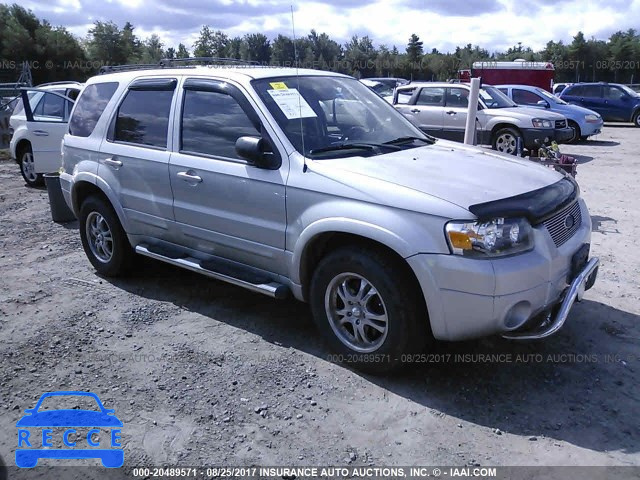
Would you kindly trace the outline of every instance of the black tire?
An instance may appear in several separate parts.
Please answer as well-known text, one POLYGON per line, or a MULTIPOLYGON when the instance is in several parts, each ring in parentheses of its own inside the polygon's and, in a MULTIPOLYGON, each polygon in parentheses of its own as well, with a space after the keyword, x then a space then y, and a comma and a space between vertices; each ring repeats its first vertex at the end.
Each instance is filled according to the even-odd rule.
POLYGON ((634 114, 633 121, 635 127, 640 127, 640 110, 634 114))
MULTIPOLYGON (((421 292, 411 277, 409 267, 385 253, 375 249, 359 248, 354 246, 341 248, 325 256, 319 263, 313 274, 310 287, 310 303, 313 317, 317 327, 335 354, 331 359, 369 373, 384 373, 399 368, 407 359, 407 354, 418 352, 432 339, 427 312, 421 292), (371 314, 381 317, 386 313, 385 334, 371 327, 371 314), (338 292, 345 284, 347 290, 354 300, 353 304, 347 305, 338 292), (352 346, 358 342, 358 337, 372 341, 367 345, 366 341, 358 343, 369 347, 359 349, 352 346), (362 288, 362 279, 375 290, 375 294, 362 288), (358 288, 366 300, 362 303, 356 300, 358 288), (349 313, 340 315, 338 310, 349 313)), ((384 324, 379 320, 374 320, 379 328, 384 324)))
POLYGON ((492 140, 492 148, 500 152, 515 155, 517 155, 517 142, 519 137, 521 142, 523 137, 519 131, 513 128, 503 128, 494 133, 492 140))
POLYGON ((104 199, 98 196, 90 196, 81 204, 79 223, 82 246, 89 260, 100 275, 111 277, 117 276, 127 273, 130 268, 134 258, 134 252, 115 212, 110 204, 104 199), (107 232, 110 232, 111 241, 107 240, 107 232))
POLYGON ((569 129, 570 127, 573 131, 573 136, 569 139, 568 139, 566 143, 571 144, 576 144, 581 138, 582 137, 581 132, 579 125, 575 122, 569 119, 568 123, 569 129))
POLYGON ((589 137, 587 136, 581 136, 580 139, 582 142, 586 142, 587 141, 589 137))
POLYGON ((44 184, 44 179, 42 174, 38 174, 33 171, 34 166, 33 153, 30 143, 25 146, 22 146, 17 153, 21 174, 24 180, 29 187, 42 187, 44 184))

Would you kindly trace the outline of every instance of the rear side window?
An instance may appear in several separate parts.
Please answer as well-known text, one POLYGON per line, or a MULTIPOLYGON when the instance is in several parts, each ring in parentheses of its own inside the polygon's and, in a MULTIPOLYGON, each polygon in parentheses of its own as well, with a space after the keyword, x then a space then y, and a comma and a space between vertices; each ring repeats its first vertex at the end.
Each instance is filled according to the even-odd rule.
POLYGON ((90 136, 94 129, 106 106, 118 87, 118 82, 109 82, 105 83, 93 84, 86 87, 81 94, 69 123, 69 133, 75 136, 86 137, 90 136))
POLYGON ((244 136, 260 137, 260 133, 253 124, 238 102, 230 95, 223 93, 209 91, 185 90, 182 119, 181 151, 198 153, 235 159, 239 158, 235 150, 235 143, 238 138, 244 136))
POLYGON ((53 117, 63 120, 65 109, 65 99, 57 95, 50 93, 45 93, 33 113, 34 116, 53 117))
POLYGON ((167 139, 170 109, 174 91, 175 90, 129 90, 121 104, 118 110, 113 137, 113 141, 138 144, 163 148, 167 148, 167 139))

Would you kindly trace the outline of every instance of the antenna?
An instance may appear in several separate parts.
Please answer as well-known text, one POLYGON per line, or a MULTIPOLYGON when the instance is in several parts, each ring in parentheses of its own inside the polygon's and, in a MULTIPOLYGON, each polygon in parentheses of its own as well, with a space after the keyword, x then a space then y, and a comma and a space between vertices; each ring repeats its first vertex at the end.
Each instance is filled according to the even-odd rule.
POLYGON ((303 159, 304 164, 303 167, 303 172, 307 171, 306 157, 306 153, 304 141, 304 131, 302 115, 301 95, 300 90, 299 71, 299 62, 296 45, 297 41, 295 33, 295 29, 294 14, 293 5, 290 5, 291 12, 294 56, 296 71, 297 88, 298 92, 299 114, 301 138, 303 159))

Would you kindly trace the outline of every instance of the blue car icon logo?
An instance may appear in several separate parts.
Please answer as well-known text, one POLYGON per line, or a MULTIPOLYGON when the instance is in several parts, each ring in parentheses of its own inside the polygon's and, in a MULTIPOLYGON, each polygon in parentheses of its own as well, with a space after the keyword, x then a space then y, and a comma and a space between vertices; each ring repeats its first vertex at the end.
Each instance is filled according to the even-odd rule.
POLYGON ((66 459, 78 459, 99 458, 103 466, 109 468, 117 468, 122 466, 124 461, 124 451, 120 441, 123 424, 114 414, 114 410, 105 408, 97 395, 89 392, 69 391, 43 393, 34 408, 25 410, 26 414, 17 422, 18 432, 18 447, 15 453, 15 459, 17 467, 26 468, 36 467, 39 458, 66 459), (39 411, 45 399, 62 396, 69 397, 84 397, 83 400, 94 399, 100 410, 64 409, 39 411), (66 448, 53 448, 53 436, 58 436, 66 448), (109 430, 109 439, 104 438, 103 430, 109 430), (41 429, 41 432, 36 432, 32 429, 41 429))

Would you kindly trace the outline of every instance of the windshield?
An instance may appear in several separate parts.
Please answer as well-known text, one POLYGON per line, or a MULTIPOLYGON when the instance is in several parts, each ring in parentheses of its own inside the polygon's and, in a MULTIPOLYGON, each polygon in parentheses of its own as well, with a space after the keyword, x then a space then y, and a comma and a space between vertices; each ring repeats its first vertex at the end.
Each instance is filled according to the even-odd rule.
POLYGON ((502 108, 515 107, 518 105, 511 100, 511 99, 497 89, 497 88, 490 86, 486 86, 481 88, 479 92, 480 97, 489 109, 498 108, 502 108))
POLYGON ((558 104, 567 104, 567 102, 557 97, 542 89, 537 88, 539 89, 536 89, 537 93, 544 97, 547 101, 552 102, 558 104))
POLYGON ((427 136, 409 122, 392 106, 359 81, 354 78, 330 76, 283 77, 254 80, 252 84, 273 117, 297 151, 311 158, 332 158, 342 156, 369 156, 382 154, 401 149, 418 147, 433 142, 432 137, 427 136))

